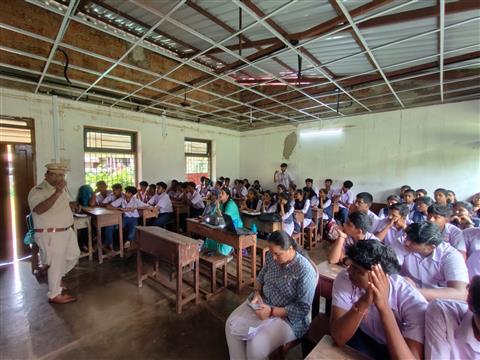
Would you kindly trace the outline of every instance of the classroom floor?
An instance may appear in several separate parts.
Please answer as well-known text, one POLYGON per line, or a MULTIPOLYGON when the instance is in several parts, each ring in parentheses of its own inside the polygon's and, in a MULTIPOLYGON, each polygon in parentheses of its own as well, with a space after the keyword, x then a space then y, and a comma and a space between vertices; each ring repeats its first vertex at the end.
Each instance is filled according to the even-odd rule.
MULTIPOLYGON (((176 315, 173 295, 149 279, 141 289, 136 286, 135 256, 123 260, 115 259, 100 264, 83 259, 67 278, 67 285, 72 289, 71 293, 78 296, 78 302, 65 305, 51 305, 46 301, 47 285, 38 283, 31 273, 30 263, 26 261, 0 269, 0 359, 7 359, 132 359, 228 359, 228 352, 224 332, 225 319, 246 297, 251 290, 245 289, 240 296, 230 290, 224 291, 208 301, 203 300, 196 306, 193 302, 186 305, 181 315, 176 315)), ((316 263, 326 259, 327 246, 325 241, 309 254, 316 263)), ((299 346, 289 352, 288 359, 301 359, 301 350, 299 346)))

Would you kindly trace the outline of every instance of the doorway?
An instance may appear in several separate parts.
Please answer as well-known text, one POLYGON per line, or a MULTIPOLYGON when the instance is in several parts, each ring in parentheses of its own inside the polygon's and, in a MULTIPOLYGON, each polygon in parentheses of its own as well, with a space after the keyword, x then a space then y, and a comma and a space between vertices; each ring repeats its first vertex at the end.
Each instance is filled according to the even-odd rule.
POLYGON ((28 249, 23 243, 23 238, 27 230, 25 219, 29 212, 28 201, 28 193, 35 183, 34 162, 34 119, 6 117, 0 117, 0 210, 0 263, 11 262, 28 254, 28 249))

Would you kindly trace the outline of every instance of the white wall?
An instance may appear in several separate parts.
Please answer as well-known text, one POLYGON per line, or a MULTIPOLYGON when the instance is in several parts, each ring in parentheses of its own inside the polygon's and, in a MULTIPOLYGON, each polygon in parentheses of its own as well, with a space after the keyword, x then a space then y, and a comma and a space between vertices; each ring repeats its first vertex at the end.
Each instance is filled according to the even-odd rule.
MULTIPOLYGON (((285 160, 296 179, 296 183, 304 186, 304 179, 312 176, 317 186, 327 177, 333 178, 338 185, 344 180, 349 179, 354 182, 353 192, 370 191, 377 202, 383 202, 388 194, 396 192, 401 185, 407 184, 415 188, 426 188, 432 196, 434 188, 443 187, 456 191, 460 200, 480 191, 480 100, 465 102, 416 108, 404 110, 358 116, 323 122, 323 128, 335 128, 352 125, 346 128, 341 136, 306 138, 298 136, 296 148, 289 160, 285 160)), ((278 128, 252 131, 241 135, 240 174, 250 179, 258 178, 265 187, 273 187, 272 174, 284 160, 282 156, 284 138, 292 131, 301 132, 310 129, 319 129, 319 123, 307 126, 278 128)))
MULTIPOLYGON (((151 182, 169 181, 173 178, 185 179, 184 137, 212 140, 213 162, 212 171, 214 176, 218 174, 235 178, 239 176, 240 141, 238 132, 226 130, 215 127, 167 118, 167 136, 162 137, 160 117, 146 114, 142 114, 83 103, 78 103, 58 98, 60 120, 59 143, 60 158, 70 162, 72 172, 68 174, 69 187, 73 194, 84 183, 83 134, 83 126, 91 126, 138 131, 140 158, 139 179, 151 182)), ((0 88, 0 115, 27 117, 35 119, 36 165, 37 182, 41 181, 45 170, 44 165, 55 159, 53 127, 52 97, 27 93, 4 88, 0 88)))

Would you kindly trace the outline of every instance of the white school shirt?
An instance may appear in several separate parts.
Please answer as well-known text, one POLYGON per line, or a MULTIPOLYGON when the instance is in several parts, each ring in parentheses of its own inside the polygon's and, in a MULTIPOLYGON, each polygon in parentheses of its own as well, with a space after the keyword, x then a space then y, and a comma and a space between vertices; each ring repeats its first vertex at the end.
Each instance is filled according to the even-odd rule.
POLYGON ((276 174, 275 175, 275 184, 277 185, 281 184, 284 185, 287 190, 291 184, 294 183, 294 179, 292 175, 287 171, 286 171, 282 173, 281 171, 276 174))
POLYGON ((462 231, 462 232, 467 250, 467 256, 475 251, 480 250, 480 228, 467 228, 462 231))
MULTIPOLYGON (((389 306, 392 310, 398 326, 403 337, 416 341, 420 343, 424 343, 424 337, 425 313, 428 303, 419 291, 406 282, 404 278, 397 274, 391 274, 388 279, 390 284, 388 299, 389 306)), ((366 291, 355 286, 350 279, 347 270, 342 270, 338 275, 333 283, 332 296, 332 305, 347 311, 349 311, 366 291)), ((365 315, 360 323, 359 328, 378 343, 382 344, 386 344, 385 332, 380 315, 376 306, 373 304, 369 306, 367 315, 365 315)))
POLYGON ((475 337, 472 325, 473 317, 473 313, 469 311, 467 302, 441 299, 437 299, 429 303, 426 313, 425 320, 425 359, 454 359, 459 360, 476 359, 480 359, 480 343, 475 337))
MULTIPOLYGON (((119 198, 118 198, 111 192, 112 193, 108 194, 102 202, 101 204, 106 205, 110 204, 115 201, 124 197, 124 196, 123 192, 119 198)), ((118 207, 117 205, 116 207, 118 207)))
MULTIPOLYGON (((388 231, 385 236, 383 242, 391 247, 394 251, 397 256, 400 265, 402 265, 405 256, 409 254, 408 250, 405 249, 404 244, 406 238, 406 234, 404 229, 398 229, 394 224, 388 231)), ((377 224, 377 228, 375 232, 377 233, 382 231, 386 228, 390 221, 387 217, 379 220, 377 224)), ((412 221, 407 219, 406 221, 407 225, 411 225, 412 221)))
POLYGON ((202 197, 198 191, 194 191, 192 195, 190 195, 191 206, 196 209, 204 209, 205 206, 202 197))
POLYGON ((169 196, 164 192, 161 194, 156 194, 148 201, 148 205, 151 205, 158 209, 160 214, 167 213, 173 213, 173 208, 171 200, 169 196))
POLYGON ((443 229, 442 234, 444 237, 446 242, 450 243, 450 244, 458 250, 466 253, 467 250, 463 235, 462 230, 461 230, 455 226, 449 223, 448 222, 445 226, 444 231, 443 229))
POLYGON ((133 195, 129 201, 124 197, 119 198, 112 202, 111 205, 118 208, 124 208, 122 209, 131 208, 133 209, 133 211, 123 212, 124 217, 133 218, 137 218, 140 216, 138 211, 137 209, 148 207, 148 205, 133 195))
POLYGON ((480 250, 474 251, 476 252, 471 253, 467 260, 466 264, 467 266, 470 281, 476 275, 480 275, 480 250))
MULTIPOLYGON (((107 190, 107 193, 105 197, 100 193, 100 192, 96 194, 96 203, 97 205, 101 205, 104 204, 103 201, 111 196, 112 192, 111 190, 107 190)), ((110 202, 114 200, 113 198, 110 202)))
POLYGON ((370 232, 373 233, 377 232, 378 224, 379 220, 380 220, 378 216, 373 212, 370 210, 368 210, 367 213, 368 216, 371 221, 371 225, 372 224, 370 232))
POLYGON ((266 210, 262 212, 266 213, 275 213, 277 209, 277 204, 276 202, 273 202, 265 209, 266 210))
POLYGON ((410 252, 405 256, 401 271, 401 275, 409 277, 414 281, 419 288, 434 288, 447 287, 447 282, 452 281, 460 281, 468 284, 468 272, 463 256, 452 246, 446 242, 441 242, 434 250, 431 255, 424 257, 417 253, 410 252))
POLYGON ((289 224, 284 222, 286 220, 291 216, 293 215, 294 211, 295 210, 293 206, 290 206, 290 210, 282 217, 282 229, 291 237, 294 231, 294 221, 293 221, 290 223, 289 224))
MULTIPOLYGON (((349 206, 354 203, 354 197, 352 191, 350 190, 344 193, 342 193, 342 189, 341 188, 336 190, 332 192, 332 198, 335 196, 340 196, 339 200, 349 206)), ((344 208, 348 208, 343 205, 339 203, 339 207, 344 208)))

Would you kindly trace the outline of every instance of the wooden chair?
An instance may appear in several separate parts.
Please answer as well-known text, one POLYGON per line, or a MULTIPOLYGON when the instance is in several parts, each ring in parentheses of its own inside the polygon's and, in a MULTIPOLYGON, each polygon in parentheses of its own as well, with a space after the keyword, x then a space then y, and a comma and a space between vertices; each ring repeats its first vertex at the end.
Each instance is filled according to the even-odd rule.
POLYGON ((223 255, 217 254, 210 256, 204 254, 200 254, 199 260, 201 265, 206 265, 207 269, 208 268, 210 280, 210 293, 201 289, 202 292, 207 294, 207 298, 220 292, 227 288, 227 267, 228 257, 223 255), (222 272, 222 276, 223 280, 222 287, 217 289, 217 271, 219 268, 222 272))
POLYGON ((317 245, 317 234, 319 221, 319 217, 324 215, 323 214, 323 210, 322 209, 314 208, 316 209, 312 209, 312 223, 308 226, 305 229, 305 245, 306 249, 310 250, 317 245))
POLYGON ((257 251, 260 255, 260 268, 262 268, 264 266, 266 258, 266 254, 269 250, 268 244, 266 240, 260 239, 257 238, 257 248, 256 246, 257 251))
MULTIPOLYGON (((269 355, 269 359, 272 360, 278 360, 285 359, 286 355, 290 349, 291 349, 302 343, 303 338, 299 338, 292 341, 281 346, 275 350, 269 355)), ((316 265, 310 258, 309 261, 314 269, 316 274, 316 283, 318 283, 319 275, 319 273, 316 265)), ((311 313, 310 316, 311 318, 311 313)))
POLYGON ((304 216, 303 212, 300 210, 295 210, 295 222, 299 223, 300 225, 300 229, 299 233, 293 232, 292 237, 299 245, 299 246, 303 248, 304 246, 304 225, 303 227, 304 216))

